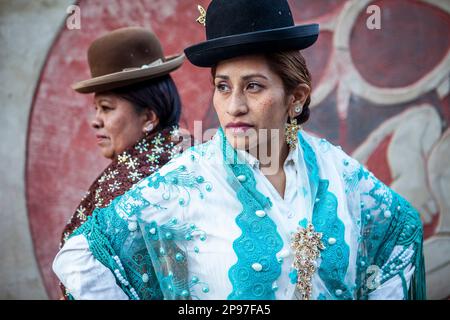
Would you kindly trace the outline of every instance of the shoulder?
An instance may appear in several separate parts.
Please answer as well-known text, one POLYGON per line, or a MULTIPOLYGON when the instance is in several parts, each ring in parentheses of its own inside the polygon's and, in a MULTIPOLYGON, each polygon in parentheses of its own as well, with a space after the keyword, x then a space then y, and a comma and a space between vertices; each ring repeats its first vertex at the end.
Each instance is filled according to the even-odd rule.
POLYGON ((214 171, 213 167, 218 163, 215 158, 216 154, 212 143, 209 142, 191 147, 182 153, 177 155, 158 170, 151 175, 143 179, 136 184, 116 202, 116 211, 121 212, 121 216, 129 216, 140 212, 144 209, 152 211, 164 211, 170 208, 179 208, 184 209, 193 201, 198 198, 203 199, 207 193, 211 192, 211 184, 209 180, 210 173, 214 171))
POLYGON ((216 158, 218 155, 216 145, 212 139, 210 141, 190 147, 183 151, 183 152, 176 155, 168 162, 152 175, 143 180, 148 181, 155 177, 159 177, 163 176, 172 175, 178 172, 204 173, 212 166, 217 163, 216 158))

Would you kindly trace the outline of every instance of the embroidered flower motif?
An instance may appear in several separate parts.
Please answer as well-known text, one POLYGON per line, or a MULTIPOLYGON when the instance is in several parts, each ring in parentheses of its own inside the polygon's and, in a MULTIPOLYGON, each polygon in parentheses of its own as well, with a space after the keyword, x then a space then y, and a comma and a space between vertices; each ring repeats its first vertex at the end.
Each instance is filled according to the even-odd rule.
POLYGON ((147 157, 147 161, 151 164, 155 164, 159 159, 159 155, 152 153, 154 154, 148 154, 147 157))
POLYGON ((106 181, 107 180, 111 180, 115 179, 118 174, 119 174, 118 170, 112 170, 114 171, 109 170, 104 174, 105 175, 101 177, 104 178, 102 182, 101 180, 101 183, 106 181))
POLYGON ((124 152, 123 154, 118 156, 118 162, 121 164, 123 164, 127 162, 130 157, 130 155, 128 153, 124 152))
POLYGON ((102 207, 103 203, 103 198, 98 198, 95 204, 96 207, 98 208, 102 207))
POLYGON ((165 177, 160 175, 160 173, 159 172, 155 172, 157 173, 153 174, 149 180, 148 185, 150 187, 152 187, 156 189, 159 188, 160 183, 165 183, 166 181, 165 177))
POLYGON ((114 179, 119 173, 120 172, 116 169, 112 171, 111 170, 110 175, 111 179, 114 179))
POLYGON ((87 218, 85 214, 86 213, 86 209, 82 206, 80 206, 77 210, 76 209, 77 215, 82 221, 86 221, 87 218))
POLYGON ((163 138, 161 134, 160 133, 153 139, 152 143, 153 142, 155 146, 162 145, 163 141, 163 138))
POLYGON ((178 145, 172 148, 168 151, 171 158, 173 158, 180 153, 181 153, 181 147, 178 145))
POLYGON ((136 181, 140 180, 142 176, 142 174, 137 171, 133 171, 129 173, 128 178, 132 180, 133 182, 136 181))
POLYGON ((99 179, 98 182, 101 183, 105 182, 107 179, 107 174, 103 174, 99 179))
POLYGON ((297 271, 297 289, 302 296, 303 300, 309 300, 311 296, 312 284, 312 277, 316 270, 317 265, 316 261, 320 254, 320 250, 326 249, 325 248, 321 240, 323 233, 315 232, 314 227, 311 223, 308 223, 307 228, 299 227, 297 232, 293 235, 293 239, 291 245, 295 252, 294 267, 297 271))
POLYGON ((174 127, 174 128, 170 133, 170 134, 172 138, 172 140, 178 139, 180 136, 179 128, 178 127, 174 127))
POLYGON ((135 148, 135 149, 140 152, 138 153, 143 153, 147 151, 148 151, 149 144, 144 140, 142 141, 141 141, 137 144, 135 148))
POLYGON ((100 193, 102 192, 102 188, 100 186, 97 190, 96 188, 95 195, 95 196, 96 201, 99 197, 100 199, 100 193))
POLYGON ((152 221, 150 224, 145 227, 146 233, 149 235, 148 238, 153 241, 157 241, 159 238, 158 231, 158 227, 155 221, 152 221))
POLYGON ((115 182, 111 184, 109 184, 109 188, 108 191, 113 192, 117 191, 118 190, 119 190, 121 183, 117 181, 113 181, 115 182))
POLYGON ((97 190, 96 188, 94 200, 96 201, 95 204, 96 207, 100 207, 101 206, 103 202, 103 198, 101 198, 101 195, 100 197, 102 190, 102 189, 100 186, 97 190))
POLYGON ((155 145, 155 146, 152 150, 153 154, 154 153, 160 154, 163 153, 164 149, 162 146, 155 145))
POLYGON ((138 160, 134 158, 129 158, 128 162, 126 162, 126 165, 128 169, 132 169, 135 170, 138 166, 138 160))

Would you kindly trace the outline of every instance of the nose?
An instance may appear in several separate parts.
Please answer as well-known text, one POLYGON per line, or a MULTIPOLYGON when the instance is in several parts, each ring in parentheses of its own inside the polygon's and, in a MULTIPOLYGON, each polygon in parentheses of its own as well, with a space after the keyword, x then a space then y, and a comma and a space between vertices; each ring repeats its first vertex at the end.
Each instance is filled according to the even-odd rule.
POLYGON ((245 95, 241 92, 237 90, 232 93, 231 98, 228 105, 227 112, 230 115, 234 117, 242 115, 247 113, 248 111, 247 103, 245 95))
POLYGON ((91 122, 91 126, 95 129, 100 129, 103 125, 103 121, 100 116, 99 113, 100 112, 96 112, 94 117, 91 122))

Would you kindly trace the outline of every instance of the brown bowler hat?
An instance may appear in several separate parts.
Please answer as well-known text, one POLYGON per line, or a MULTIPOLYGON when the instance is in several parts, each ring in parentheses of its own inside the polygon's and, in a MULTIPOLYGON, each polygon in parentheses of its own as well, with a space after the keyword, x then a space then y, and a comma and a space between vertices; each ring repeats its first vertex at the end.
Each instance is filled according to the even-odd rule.
POLYGON ((71 88, 80 93, 88 93, 105 91, 129 85, 168 74, 181 66, 183 62, 184 58, 183 54, 165 57, 160 43, 155 34, 148 30, 140 27, 128 27, 115 30, 95 40, 88 49, 88 61, 92 78, 73 84, 71 88))

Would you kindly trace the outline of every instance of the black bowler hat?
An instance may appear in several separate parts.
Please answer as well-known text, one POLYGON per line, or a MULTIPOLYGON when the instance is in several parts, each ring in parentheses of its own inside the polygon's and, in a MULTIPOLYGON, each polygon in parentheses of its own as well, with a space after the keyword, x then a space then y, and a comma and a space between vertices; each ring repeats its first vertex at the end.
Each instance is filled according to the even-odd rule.
POLYGON ((206 14, 206 35, 207 41, 186 48, 185 53, 188 59, 195 65, 201 67, 212 67, 220 61, 243 55, 267 52, 305 49, 313 44, 318 39, 319 29, 319 24, 295 25, 289 5, 286 0, 213 0, 208 7, 206 14))

